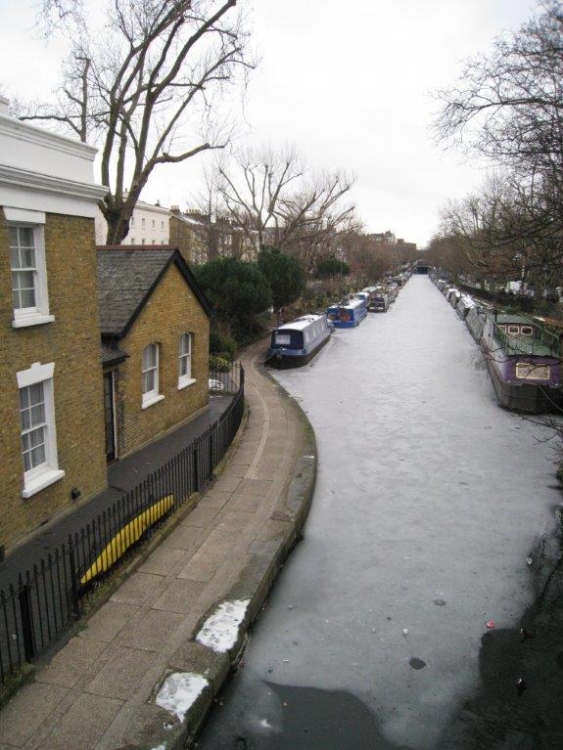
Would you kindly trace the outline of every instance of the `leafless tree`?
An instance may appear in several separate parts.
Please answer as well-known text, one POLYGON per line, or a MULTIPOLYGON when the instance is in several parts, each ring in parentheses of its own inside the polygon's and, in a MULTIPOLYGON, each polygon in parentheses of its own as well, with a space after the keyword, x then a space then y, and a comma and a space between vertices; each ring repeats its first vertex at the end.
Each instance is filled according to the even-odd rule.
POLYGON ((341 172, 309 172, 294 148, 277 150, 266 148, 259 151, 248 150, 219 165, 213 178, 213 185, 218 205, 244 233, 257 252, 268 244, 282 250, 298 253, 307 266, 321 246, 347 229, 354 223, 354 206, 343 202, 354 182, 341 172))
POLYGON ((217 119, 217 101, 227 84, 238 82, 251 66, 248 56, 248 37, 241 14, 236 12, 237 0, 114 0, 106 5, 106 26, 103 33, 95 35, 79 10, 81 0, 45 0, 45 11, 60 12, 60 21, 74 32, 72 52, 63 69, 63 79, 56 102, 30 106, 22 119, 54 121, 80 138, 100 145, 101 181, 109 190, 100 207, 108 225, 107 243, 119 243, 126 236, 132 211, 153 170, 159 165, 183 162, 204 151, 223 148, 230 139, 230 127, 217 119))
POLYGON ((528 282, 535 286, 554 286, 553 274, 561 274, 563 258, 563 236, 551 227, 540 227, 536 219, 546 201, 542 192, 535 194, 529 185, 523 185, 511 175, 502 175, 490 179, 479 193, 468 196, 460 201, 450 204, 442 213, 442 236, 447 237, 461 255, 465 255, 477 276, 503 283, 509 280, 520 282, 520 292, 528 282))

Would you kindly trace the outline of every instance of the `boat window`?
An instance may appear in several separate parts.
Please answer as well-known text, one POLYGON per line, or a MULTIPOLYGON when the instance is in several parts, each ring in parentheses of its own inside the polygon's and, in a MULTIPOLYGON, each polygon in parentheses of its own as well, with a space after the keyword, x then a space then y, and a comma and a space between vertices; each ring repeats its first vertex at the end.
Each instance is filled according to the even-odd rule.
POLYGON ((532 326, 522 326, 521 329, 521 334, 524 335, 529 336, 533 335, 534 330, 532 326))
POLYGON ((531 362, 518 362, 516 365, 516 378, 524 380, 534 380, 549 381, 550 377, 550 365, 538 364, 531 362))
POLYGON ((506 325, 504 325, 500 324, 498 327, 502 332, 506 333, 507 329, 506 325))
POLYGON ((517 335, 521 332, 519 326, 515 325, 509 325, 507 331, 508 329, 508 334, 513 335, 517 335))
POLYGON ((275 336, 275 341, 276 345, 286 346, 290 344, 290 335, 288 334, 276 333, 275 336))

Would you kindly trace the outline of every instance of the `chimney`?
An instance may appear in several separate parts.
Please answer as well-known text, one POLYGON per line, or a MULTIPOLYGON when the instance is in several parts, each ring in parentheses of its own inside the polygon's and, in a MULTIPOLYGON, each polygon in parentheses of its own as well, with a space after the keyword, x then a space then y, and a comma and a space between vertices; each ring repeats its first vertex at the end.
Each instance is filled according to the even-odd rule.
POLYGON ((0 115, 5 116, 9 116, 9 99, 6 98, 2 96, 0 96, 0 115))

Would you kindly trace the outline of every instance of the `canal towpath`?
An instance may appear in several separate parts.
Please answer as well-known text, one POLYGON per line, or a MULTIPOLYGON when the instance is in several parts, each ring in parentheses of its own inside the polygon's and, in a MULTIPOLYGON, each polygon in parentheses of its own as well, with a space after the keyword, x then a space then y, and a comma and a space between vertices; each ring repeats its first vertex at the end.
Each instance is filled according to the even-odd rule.
POLYGON ((0 750, 117 750, 122 747, 143 750, 185 748, 196 732, 241 653, 246 634, 260 610, 277 573, 300 534, 312 498, 316 473, 316 446, 310 425, 298 405, 261 367, 266 346, 263 341, 248 348, 241 356, 245 374, 246 419, 221 472, 193 510, 186 514, 153 552, 134 569, 112 595, 53 656, 38 665, 32 681, 22 687, 0 710, 0 750))

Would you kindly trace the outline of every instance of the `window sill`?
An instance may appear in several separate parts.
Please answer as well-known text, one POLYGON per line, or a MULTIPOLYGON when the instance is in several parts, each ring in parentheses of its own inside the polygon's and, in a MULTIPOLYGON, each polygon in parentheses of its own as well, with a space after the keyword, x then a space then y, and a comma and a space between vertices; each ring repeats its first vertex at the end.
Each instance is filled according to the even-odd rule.
POLYGON ((195 378, 188 378, 190 379, 181 380, 179 381, 177 389, 181 390, 197 382, 195 378))
POLYGON ((45 324, 54 322, 55 318, 54 315, 35 314, 27 316, 17 317, 12 320, 12 328, 21 328, 45 324))
POLYGON ((157 395, 153 395, 143 398, 142 405, 142 409, 146 409, 163 400, 164 400, 164 395, 160 394, 155 394, 157 395))
POLYGON ((31 479, 26 480, 24 489, 22 493, 23 498, 28 498, 44 489, 64 477, 66 473, 62 470, 48 468, 41 472, 31 479))

